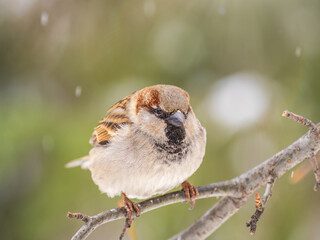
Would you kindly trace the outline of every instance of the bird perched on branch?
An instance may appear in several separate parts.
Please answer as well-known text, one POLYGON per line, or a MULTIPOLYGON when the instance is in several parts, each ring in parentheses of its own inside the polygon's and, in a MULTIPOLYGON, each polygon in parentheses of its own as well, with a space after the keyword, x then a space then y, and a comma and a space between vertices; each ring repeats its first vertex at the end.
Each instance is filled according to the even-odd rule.
MULTIPOLYGON (((190 105, 188 93, 182 89, 172 85, 156 85, 141 89, 122 99, 108 110, 106 117, 99 122, 90 141, 93 147, 89 155, 71 162, 65 166, 70 167, 80 166, 90 169, 94 183, 98 185, 101 191, 112 197, 122 194, 127 215, 127 228, 129 228, 133 220, 133 214, 140 215, 140 208, 128 198, 144 199, 157 194, 162 194, 181 184, 182 188, 186 194, 187 201, 191 200, 191 209, 193 208, 198 190, 186 180, 199 168, 204 156, 206 141, 206 132, 195 115, 190 105)), ((121 237, 122 239, 126 226, 121 237)))

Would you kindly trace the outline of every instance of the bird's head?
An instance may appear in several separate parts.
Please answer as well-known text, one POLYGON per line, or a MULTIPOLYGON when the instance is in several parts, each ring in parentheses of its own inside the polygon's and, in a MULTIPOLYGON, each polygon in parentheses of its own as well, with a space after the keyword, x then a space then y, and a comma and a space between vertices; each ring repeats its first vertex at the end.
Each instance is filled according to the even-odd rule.
POLYGON ((182 89, 175 86, 167 85, 154 85, 156 86, 147 87, 137 92, 135 98, 135 122, 139 125, 147 132, 154 135, 157 138, 162 138, 170 141, 174 143, 178 143, 182 142, 186 134, 186 122, 190 114, 192 114, 192 110, 189 103, 189 96, 187 92, 182 89))

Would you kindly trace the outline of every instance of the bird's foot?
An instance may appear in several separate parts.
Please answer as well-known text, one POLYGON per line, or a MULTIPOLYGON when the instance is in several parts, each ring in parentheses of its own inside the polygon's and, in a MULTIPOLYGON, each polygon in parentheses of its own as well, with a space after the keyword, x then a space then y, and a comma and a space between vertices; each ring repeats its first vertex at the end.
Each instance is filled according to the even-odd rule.
POLYGON ((130 228, 134 219, 134 212, 136 212, 136 216, 139 217, 141 213, 140 209, 137 205, 137 204, 133 202, 127 197, 125 193, 122 193, 123 197, 123 201, 125 210, 126 210, 126 218, 124 227, 122 232, 120 236, 120 240, 122 240, 127 230, 128 229, 130 228))
POLYGON ((192 210, 195 204, 195 199, 198 195, 199 197, 199 193, 196 187, 191 184, 186 180, 181 185, 182 190, 184 190, 186 195, 186 198, 187 202, 191 201, 191 205, 189 209, 192 210))

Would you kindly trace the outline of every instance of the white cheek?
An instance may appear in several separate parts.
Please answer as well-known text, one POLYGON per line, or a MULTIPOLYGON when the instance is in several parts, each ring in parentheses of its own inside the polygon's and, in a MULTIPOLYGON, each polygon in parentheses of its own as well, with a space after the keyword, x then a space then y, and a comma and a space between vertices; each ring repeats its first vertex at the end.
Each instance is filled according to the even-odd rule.
POLYGON ((144 114, 142 118, 143 122, 149 122, 150 120, 150 116, 148 114, 144 114))

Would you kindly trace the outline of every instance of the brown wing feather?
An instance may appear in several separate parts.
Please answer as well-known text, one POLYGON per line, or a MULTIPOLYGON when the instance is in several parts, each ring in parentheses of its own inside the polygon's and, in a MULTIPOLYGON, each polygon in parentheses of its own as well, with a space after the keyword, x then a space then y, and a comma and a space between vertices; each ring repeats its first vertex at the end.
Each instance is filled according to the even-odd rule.
POLYGON ((110 108, 107 112, 107 116, 99 122, 94 131, 91 139, 90 142, 92 145, 107 145, 110 140, 115 134, 117 130, 128 124, 130 124, 129 118, 127 116, 127 106, 131 95, 129 95, 121 100, 110 108))
POLYGON ((114 110, 115 109, 122 109, 126 110, 127 103, 128 103, 132 94, 122 99, 111 107, 107 112, 108 113, 114 110))

